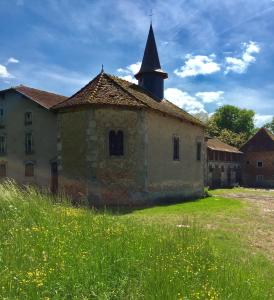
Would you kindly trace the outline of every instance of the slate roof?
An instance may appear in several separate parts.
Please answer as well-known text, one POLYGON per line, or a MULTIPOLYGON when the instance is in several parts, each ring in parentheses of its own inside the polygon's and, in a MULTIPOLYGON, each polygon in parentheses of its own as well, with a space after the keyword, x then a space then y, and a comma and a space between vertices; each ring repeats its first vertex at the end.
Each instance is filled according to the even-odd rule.
POLYGON ((0 91, 1 93, 9 91, 15 91, 23 95, 33 101, 37 103, 47 109, 49 109, 53 106, 59 103, 64 101, 67 97, 53 93, 33 88, 28 87, 23 85, 19 85, 19 86, 12 87, 8 89, 0 91))
POLYGON ((133 107, 137 109, 143 108, 161 112, 167 115, 187 121, 202 127, 205 127, 204 123, 194 117, 170 102, 164 98, 161 102, 157 102, 153 95, 141 87, 128 81, 118 78, 118 77, 101 72, 91 81, 85 86, 69 98, 53 107, 53 109, 65 109, 67 108, 85 105, 109 105, 133 107))
POLYGON ((158 54, 156 43, 152 26, 150 23, 150 27, 149 32, 143 57, 141 67, 138 73, 135 75, 136 79, 140 78, 142 73, 153 72, 161 73, 164 78, 167 78, 168 76, 161 68, 161 66, 158 54))
POLYGON ((211 150, 218 151, 220 151, 234 153, 242 154, 242 152, 238 150, 238 149, 223 142, 216 138, 211 138, 207 140, 207 148, 211 150))

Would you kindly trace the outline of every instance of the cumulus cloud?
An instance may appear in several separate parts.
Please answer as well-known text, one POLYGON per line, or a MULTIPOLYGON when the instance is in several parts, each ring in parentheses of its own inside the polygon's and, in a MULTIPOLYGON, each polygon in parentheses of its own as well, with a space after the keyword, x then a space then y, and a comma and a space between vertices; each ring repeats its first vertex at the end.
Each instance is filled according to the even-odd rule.
POLYGON ((186 92, 181 90, 177 88, 169 88, 165 90, 165 98, 179 107, 183 109, 192 114, 196 114, 202 112, 206 112, 203 103, 202 103, 196 99, 198 98, 192 96, 186 92))
POLYGON ((17 64, 15 63, 19 63, 19 60, 13 57, 10 57, 7 62, 7 64, 13 63, 17 64))
POLYGON ((222 99, 223 101, 223 96, 224 92, 222 91, 214 91, 212 92, 199 92, 195 94, 196 96, 197 97, 201 99, 204 103, 212 103, 214 102, 221 103, 222 99))
POLYGON ((258 54, 260 51, 260 46, 255 42, 251 41, 248 43, 244 43, 243 46, 243 52, 240 58, 234 57, 230 57, 230 56, 225 58, 225 65, 226 63, 225 74, 226 74, 230 72, 234 72, 240 74, 245 73, 250 65, 256 61, 256 56, 255 58, 254 54, 258 54))
POLYGON ((254 121, 256 127, 261 127, 265 125, 267 123, 272 121, 273 116, 271 115, 267 115, 255 114, 254 121))
POLYGON ((141 62, 139 61, 130 65, 125 68, 121 68, 117 69, 118 72, 126 75, 124 75, 118 76, 123 79, 131 82, 136 84, 139 82, 135 79, 134 75, 139 71, 141 66, 141 62))
POLYGON ((193 76, 202 75, 206 75, 214 73, 220 71, 221 67, 220 66, 215 60, 216 57, 214 53, 209 56, 198 55, 194 56, 190 54, 188 54, 187 56, 186 54, 186 59, 185 64, 178 69, 177 69, 173 72, 178 76, 183 78, 193 76))
POLYGON ((6 66, 0 64, 0 78, 13 78, 14 76, 9 73, 6 67, 6 66))

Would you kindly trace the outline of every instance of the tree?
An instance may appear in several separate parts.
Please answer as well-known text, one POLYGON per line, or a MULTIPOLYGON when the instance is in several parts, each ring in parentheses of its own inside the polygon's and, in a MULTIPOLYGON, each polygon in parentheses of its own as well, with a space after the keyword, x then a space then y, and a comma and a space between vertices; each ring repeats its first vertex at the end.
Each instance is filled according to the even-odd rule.
POLYGON ((237 107, 229 105, 225 105, 216 110, 216 112, 209 119, 207 123, 207 133, 211 136, 219 138, 222 141, 226 143, 239 148, 243 143, 245 143, 254 132, 255 127, 254 124, 254 119, 255 113, 253 110, 241 109, 237 107))
POLYGON ((268 129, 273 133, 274 133, 274 117, 273 117, 271 122, 265 124, 264 127, 268 129))

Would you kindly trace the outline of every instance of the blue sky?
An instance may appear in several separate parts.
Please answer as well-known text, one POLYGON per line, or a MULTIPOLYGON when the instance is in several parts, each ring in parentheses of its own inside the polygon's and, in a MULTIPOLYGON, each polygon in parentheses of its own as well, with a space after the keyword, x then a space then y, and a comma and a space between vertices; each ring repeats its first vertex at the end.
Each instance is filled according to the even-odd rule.
POLYGON ((211 113, 221 104, 230 104, 252 109, 256 111, 256 124, 260 126, 271 118, 274 113, 274 1, 270 0, 157 0, 153 1, 133 0, 1 0, 0 5, 1 16, 0 21, 0 88, 4 89, 15 85, 22 84, 70 96, 100 72, 102 62, 106 72, 131 80, 133 73, 137 71, 142 57, 148 32, 150 19, 148 15, 153 8, 153 25, 162 67, 169 74, 169 78, 165 83, 165 97, 192 113, 203 112, 211 113))

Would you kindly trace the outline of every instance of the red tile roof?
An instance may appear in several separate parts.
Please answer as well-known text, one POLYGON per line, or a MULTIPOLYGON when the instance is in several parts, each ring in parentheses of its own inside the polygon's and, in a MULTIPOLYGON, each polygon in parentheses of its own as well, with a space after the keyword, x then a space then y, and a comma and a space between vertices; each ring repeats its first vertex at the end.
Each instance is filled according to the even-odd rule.
POLYGON ((202 127, 206 127, 202 122, 178 107, 165 99, 159 102, 147 91, 135 84, 111 75, 105 73, 101 73, 76 93, 69 98, 53 107, 53 109, 64 109, 81 105, 92 105, 96 104, 103 105, 128 106, 128 107, 143 108, 149 109, 163 113, 197 125, 202 127))
POLYGON ((220 151, 226 152, 237 153, 241 154, 242 152, 238 150, 238 149, 229 145, 225 143, 224 143, 216 138, 211 138, 207 140, 207 148, 211 150, 220 151))
POLYGON ((44 91, 37 89, 28 87, 23 85, 18 85, 20 86, 12 87, 9 89, 0 92, 2 92, 10 90, 12 90, 16 91, 21 94, 44 107, 44 108, 49 109, 53 106, 59 103, 64 101, 67 97, 53 93, 44 91))

